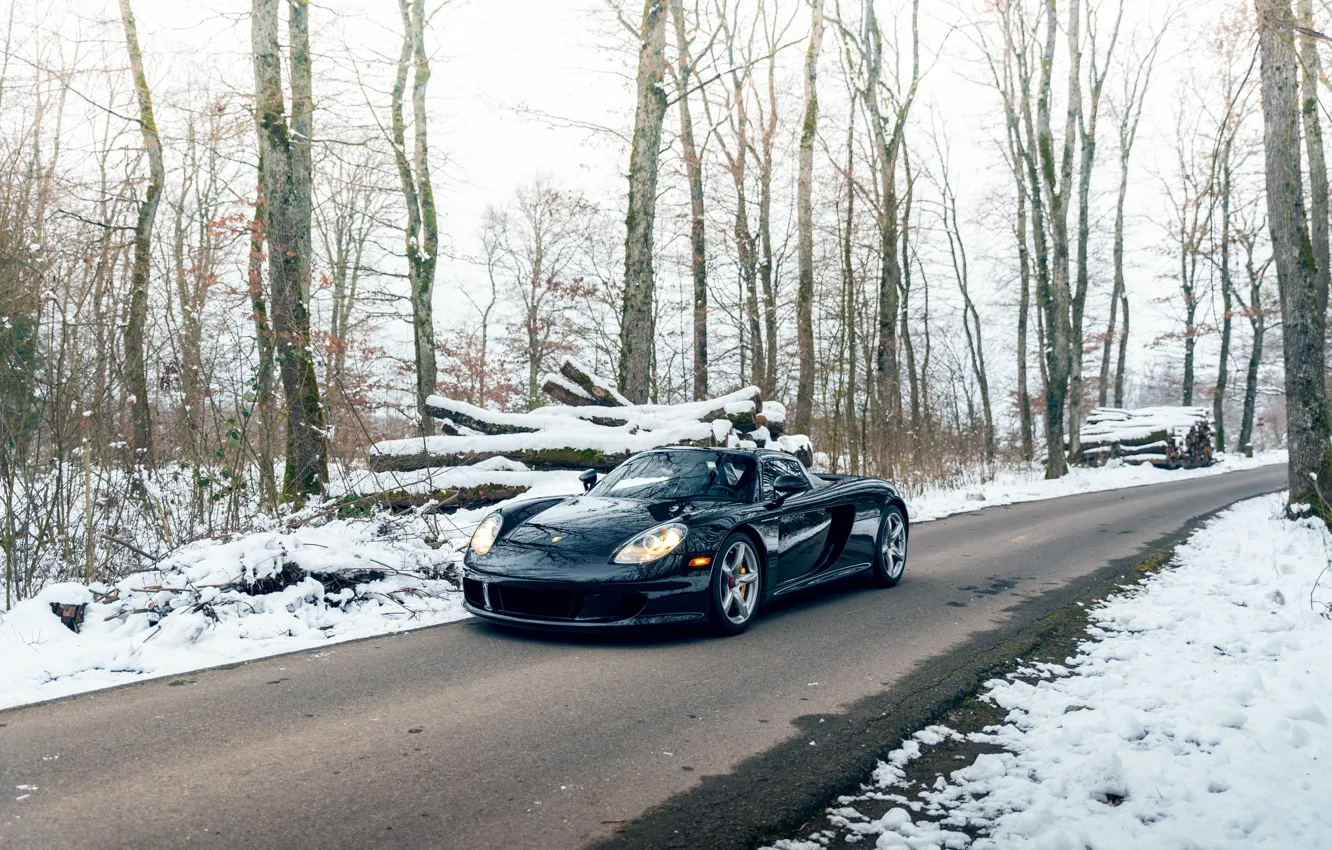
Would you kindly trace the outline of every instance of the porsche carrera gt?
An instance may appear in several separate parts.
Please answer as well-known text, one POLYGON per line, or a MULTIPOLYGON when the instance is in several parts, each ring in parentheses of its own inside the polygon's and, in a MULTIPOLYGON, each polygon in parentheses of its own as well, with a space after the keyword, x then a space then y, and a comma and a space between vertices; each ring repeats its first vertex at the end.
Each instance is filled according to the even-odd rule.
POLYGON ((889 482, 867 477, 809 473, 796 457, 776 450, 673 447, 637 453, 599 480, 595 470, 583 473, 583 495, 518 501, 489 514, 476 529, 464 558, 464 607, 474 615, 495 622, 529 627, 593 629, 697 623, 722 636, 745 631, 765 603, 780 596, 864 571, 880 586, 896 586, 905 571, 909 526, 904 500, 889 482))

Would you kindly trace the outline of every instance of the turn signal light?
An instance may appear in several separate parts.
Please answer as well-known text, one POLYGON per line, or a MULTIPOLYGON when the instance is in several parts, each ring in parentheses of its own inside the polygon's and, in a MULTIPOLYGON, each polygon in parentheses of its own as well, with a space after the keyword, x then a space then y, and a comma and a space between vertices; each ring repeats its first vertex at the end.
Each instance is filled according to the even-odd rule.
POLYGON ((691 559, 688 563, 688 567, 694 568, 710 566, 712 559, 710 556, 703 556, 691 559))

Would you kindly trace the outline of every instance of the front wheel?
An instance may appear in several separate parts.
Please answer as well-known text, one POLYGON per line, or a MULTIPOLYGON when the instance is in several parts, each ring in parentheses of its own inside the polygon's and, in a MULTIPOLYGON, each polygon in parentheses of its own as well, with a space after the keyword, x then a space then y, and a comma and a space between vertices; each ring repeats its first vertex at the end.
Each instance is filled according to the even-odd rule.
POLYGON ((762 562, 752 539, 743 533, 734 533, 726 538, 719 550, 720 556, 714 563, 710 592, 709 627, 714 634, 725 636, 739 634, 747 629, 757 610, 762 586, 762 562))
POLYGON ((882 587, 892 587, 898 584, 903 576, 906 563, 908 532, 905 518, 900 508, 894 504, 890 504, 884 510, 872 572, 874 583, 882 587))

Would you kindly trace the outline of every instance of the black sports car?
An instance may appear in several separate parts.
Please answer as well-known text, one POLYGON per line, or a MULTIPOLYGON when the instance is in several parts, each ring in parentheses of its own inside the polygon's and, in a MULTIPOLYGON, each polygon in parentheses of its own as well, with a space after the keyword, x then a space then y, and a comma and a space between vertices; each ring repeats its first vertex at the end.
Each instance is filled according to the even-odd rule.
POLYGON ((586 628, 640 626, 703 620, 717 634, 736 634, 746 629, 765 600, 864 570, 881 586, 896 585, 904 573, 909 525, 902 496, 886 481, 864 477, 810 474, 794 456, 779 451, 672 447, 635 454, 599 481, 594 470, 581 476, 587 492, 580 496, 529 500, 509 505, 488 516, 476 530, 465 558, 465 609, 480 617, 509 624, 586 628))

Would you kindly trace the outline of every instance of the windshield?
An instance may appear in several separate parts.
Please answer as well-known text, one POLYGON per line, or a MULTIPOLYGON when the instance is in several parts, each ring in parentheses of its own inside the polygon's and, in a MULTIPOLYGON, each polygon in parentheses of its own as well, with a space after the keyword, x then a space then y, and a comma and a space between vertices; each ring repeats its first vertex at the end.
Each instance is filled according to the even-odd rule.
POLYGON ((713 499, 748 502, 752 497, 755 478, 755 463, 753 458, 719 452, 680 451, 647 453, 630 459, 611 472, 589 492, 593 496, 661 501, 690 498, 713 499))

